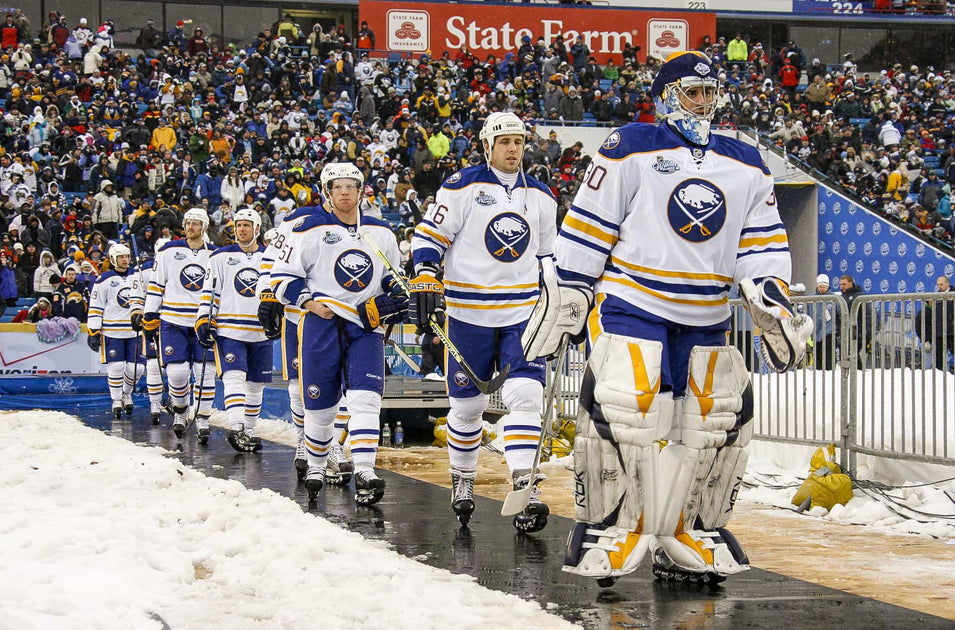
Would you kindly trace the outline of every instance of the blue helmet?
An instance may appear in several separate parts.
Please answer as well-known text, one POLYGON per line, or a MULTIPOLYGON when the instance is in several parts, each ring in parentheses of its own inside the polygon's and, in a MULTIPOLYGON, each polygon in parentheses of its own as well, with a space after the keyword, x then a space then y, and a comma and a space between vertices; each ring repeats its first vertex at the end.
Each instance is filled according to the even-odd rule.
POLYGON ((705 54, 695 51, 673 53, 661 67, 652 84, 651 90, 657 113, 662 117, 673 122, 683 135, 689 140, 697 144, 706 144, 709 139, 710 123, 716 112, 717 94, 720 84, 717 69, 705 54), (712 87, 712 98, 690 109, 685 105, 686 101, 694 102, 684 94, 687 89, 701 86, 712 87))

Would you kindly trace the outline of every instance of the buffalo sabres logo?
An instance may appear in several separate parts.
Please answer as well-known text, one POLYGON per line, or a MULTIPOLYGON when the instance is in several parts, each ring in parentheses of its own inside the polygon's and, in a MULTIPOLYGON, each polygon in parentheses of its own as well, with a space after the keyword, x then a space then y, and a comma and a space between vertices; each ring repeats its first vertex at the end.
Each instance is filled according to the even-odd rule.
POLYGON ((485 207, 497 204, 497 199, 483 191, 480 191, 475 198, 475 202, 479 205, 485 207))
POLYGON ((459 387, 467 387, 470 382, 469 377, 462 371, 457 371, 454 375, 454 380, 455 384, 459 387))
POLYGON ((350 249, 340 255, 336 261, 334 268, 334 274, 339 285, 351 292, 359 292, 365 289, 371 281, 374 271, 371 259, 367 253, 356 249, 350 249))
POLYGON ((320 396, 320 388, 316 385, 313 384, 308 386, 306 390, 307 395, 312 399, 318 399, 320 396))
POLYGON ((924 270, 926 276, 930 277, 934 276, 935 272, 935 268, 933 264, 929 263, 925 266, 924 270))
POLYGON ((846 272, 848 268, 848 264, 847 260, 843 259, 840 262, 839 267, 841 272, 845 273, 846 272))
POLYGON ((710 67, 707 63, 700 62, 694 66, 694 69, 699 76, 705 76, 709 75, 710 71, 710 67))
POLYGON ((164 349, 164 353, 167 355, 172 355, 175 349, 171 346, 165 346, 164 349))
POLYGON ((882 227, 881 223, 877 221, 877 222, 873 223, 872 228, 872 232, 874 235, 878 235, 881 233, 882 227))
POLYGON ((128 308, 130 305, 130 289, 127 287, 123 287, 117 294, 116 298, 119 306, 124 309, 128 308))
POLYGON ((484 241, 489 253, 497 260, 501 262, 513 262, 520 258, 527 249, 530 242, 531 232, 530 227, 524 218, 514 212, 508 212, 496 216, 489 222, 485 231, 484 241))
POLYGON ((903 280, 898 282, 897 288, 897 292, 900 293, 905 293, 907 289, 907 285, 906 281, 903 280))
POLYGON ((299 361, 297 357, 292 360, 292 364, 291 364, 293 369, 298 370, 299 366, 299 361))
POLYGON ((891 261, 889 265, 889 271, 891 275, 896 275, 898 271, 898 263, 895 261, 891 261))
POLYGON ((718 187, 707 181, 699 179, 689 179, 680 183, 670 195, 667 212, 671 227, 683 238, 692 242, 704 242, 722 230, 727 215, 725 197, 718 187))
POLYGON ((330 245, 336 244, 342 240, 341 235, 330 231, 326 231, 322 239, 323 243, 330 245))
POLYGON ((914 262, 909 262, 906 266, 906 272, 911 276, 915 275, 916 271, 916 266, 914 262))
POLYGON ((446 183, 450 183, 451 184, 455 183, 461 179, 461 175, 460 171, 455 173, 446 180, 446 183))
POLYGON ((880 261, 876 260, 875 259, 872 263, 871 268, 873 274, 878 274, 881 270, 881 265, 880 261))
POLYGON ((855 267, 856 273, 862 273, 864 269, 864 262, 861 260, 857 260, 856 263, 855 267))
POLYGON ((841 244, 838 240, 832 244, 832 253, 835 254, 839 254, 841 250, 841 244))
POLYGON ((907 247, 906 243, 902 242, 898 245, 897 251, 899 256, 905 256, 907 252, 907 247))
POLYGON ((117 351, 115 349, 111 349, 110 351, 109 349, 108 356, 110 357, 114 357, 117 355, 117 351))
POLYGON ((205 270, 197 264, 188 264, 180 271, 180 282, 185 289, 192 292, 201 291, 205 275, 205 270))
POLYGON ((658 155, 655 161, 651 166, 656 172, 663 174, 671 174, 680 170, 680 167, 674 160, 668 159, 658 155))
POLYGON ((601 146, 601 148, 609 151, 614 149, 620 144, 621 138, 620 133, 614 130, 605 140, 601 146))
POLYGON ((256 269, 250 268, 244 268, 237 273, 234 278, 234 287, 240 296, 250 298, 256 297, 256 285, 259 279, 259 273, 256 269))
POLYGON ((237 356, 233 353, 226 353, 224 357, 225 362, 231 363, 235 361, 236 357, 237 356))
POLYGON ((884 279, 880 281, 880 291, 883 293, 887 293, 889 290, 889 281, 884 279))

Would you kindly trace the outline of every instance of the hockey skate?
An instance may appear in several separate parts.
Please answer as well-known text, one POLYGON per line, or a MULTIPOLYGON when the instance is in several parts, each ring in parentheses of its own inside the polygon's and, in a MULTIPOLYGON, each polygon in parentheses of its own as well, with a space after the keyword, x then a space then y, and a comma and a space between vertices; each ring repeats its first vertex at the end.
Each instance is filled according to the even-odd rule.
POLYGON ((642 520, 634 532, 619 527, 577 522, 569 535, 562 570, 580 576, 597 578, 598 586, 609 587, 620 577, 636 570, 653 541, 655 536, 641 533, 642 520))
POLYGON ((325 467, 309 466, 307 472, 305 479, 305 486, 307 493, 309 503, 314 503, 325 484, 326 471, 325 467))
POLYGON ((248 432, 243 427, 239 426, 238 428, 231 428, 227 430, 227 440, 232 447, 237 451, 243 453, 251 453, 261 450, 262 446, 261 439, 248 432))
POLYGON ((162 409, 161 403, 157 401, 150 402, 150 414, 151 420, 153 425, 158 425, 160 422, 160 417, 162 409))
POLYGON ((369 506, 379 502, 383 496, 385 488, 385 481, 379 478, 372 469, 358 471, 355 475, 356 487, 355 501, 358 505, 369 506))
POLYGON ((112 404, 111 409, 115 420, 120 420, 122 416, 123 410, 123 405, 121 401, 113 401, 112 404))
POLYGON ((305 479, 308 469, 306 448, 304 439, 300 439, 297 445, 293 464, 295 468, 298 481, 302 481, 305 479))
POLYGON ((722 582, 730 575, 750 569, 748 557, 733 534, 725 528, 718 528, 714 530, 683 530, 681 526, 674 536, 659 536, 653 549, 653 574, 658 579, 670 581, 715 584, 722 582))
POLYGON ((197 428, 197 433, 198 443, 203 446, 207 446, 210 436, 211 432, 208 427, 197 428))
POLYGON ((540 500, 538 484, 547 477, 539 472, 531 482, 530 470, 513 470, 512 477, 514 490, 523 490, 529 483, 533 483, 533 487, 528 498, 528 502, 524 509, 513 518, 513 526, 520 532, 529 533, 540 531, 546 526, 550 508, 540 500))
POLYGON ((130 393, 128 394, 124 394, 122 398, 122 402, 125 413, 128 418, 132 416, 134 406, 133 401, 132 394, 130 393))
POLYGON ((174 406, 173 411, 174 411, 173 418, 173 426, 172 426, 174 433, 178 439, 182 438, 185 432, 187 421, 186 417, 188 409, 188 406, 174 406))
POLYGON ((451 468, 450 470, 452 482, 452 493, 451 506, 459 521, 462 527, 467 527, 475 508, 473 497, 473 488, 476 472, 472 470, 468 471, 451 468))
POLYGON ((333 485, 346 485, 350 482, 354 468, 353 463, 347 459, 341 445, 334 441, 330 448, 326 464, 326 483, 333 485))

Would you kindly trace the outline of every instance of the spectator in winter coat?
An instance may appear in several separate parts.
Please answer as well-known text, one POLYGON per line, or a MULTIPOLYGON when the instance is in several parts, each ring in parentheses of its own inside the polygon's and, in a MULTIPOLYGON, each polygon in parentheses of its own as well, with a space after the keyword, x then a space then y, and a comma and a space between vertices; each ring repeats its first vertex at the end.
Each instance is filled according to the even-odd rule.
POLYGON ((18 289, 16 281, 16 275, 13 268, 13 258, 3 251, 0 251, 0 299, 0 303, 8 307, 15 307, 18 297, 18 289))
POLYGON ((570 86, 567 95, 560 99, 559 114, 564 121, 578 121, 582 120, 584 107, 581 99, 578 95, 576 87, 570 86))
MULTIPOLYGON (((928 300, 919 314, 917 332, 924 346, 930 346, 935 358, 933 366, 937 369, 945 371, 948 366, 948 357, 949 351, 955 353, 955 300, 940 300, 936 301, 928 300)), ((949 278, 945 276, 939 276, 936 281, 936 291, 951 295, 952 290, 949 278)))
POLYGON ((40 297, 37 302, 29 311, 27 318, 29 322, 34 323, 46 319, 52 319, 54 316, 51 300, 46 297, 40 297))
POLYGON ((93 228, 103 233, 107 239, 117 239, 119 224, 122 223, 125 207, 125 203, 122 198, 117 195, 113 183, 109 180, 101 180, 100 185, 100 192, 95 195, 91 211, 93 223, 93 228))
POLYGON ((40 258, 40 265, 34 273, 33 288, 35 297, 45 297, 49 300, 52 300, 54 289, 54 280, 59 283, 61 272, 55 261, 53 254, 48 250, 44 249, 41 253, 40 258))

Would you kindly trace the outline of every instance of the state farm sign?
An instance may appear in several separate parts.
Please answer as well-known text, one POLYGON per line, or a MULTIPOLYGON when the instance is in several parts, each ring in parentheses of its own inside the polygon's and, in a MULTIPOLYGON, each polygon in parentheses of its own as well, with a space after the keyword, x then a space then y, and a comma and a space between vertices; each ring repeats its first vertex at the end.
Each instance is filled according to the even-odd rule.
POLYGON ((499 58, 509 51, 517 52, 525 35, 535 42, 541 36, 548 45, 561 36, 569 47, 580 35, 600 64, 613 57, 618 64, 626 44, 641 46, 640 59, 648 54, 664 58, 672 52, 697 48, 705 34, 715 39, 716 23, 715 14, 710 13, 609 9, 594 7, 567 8, 551 5, 512 5, 464 4, 437 2, 385 2, 378 0, 360 0, 360 19, 366 21, 389 51, 440 54, 447 51, 453 56, 465 46, 481 59, 492 53, 499 58))

